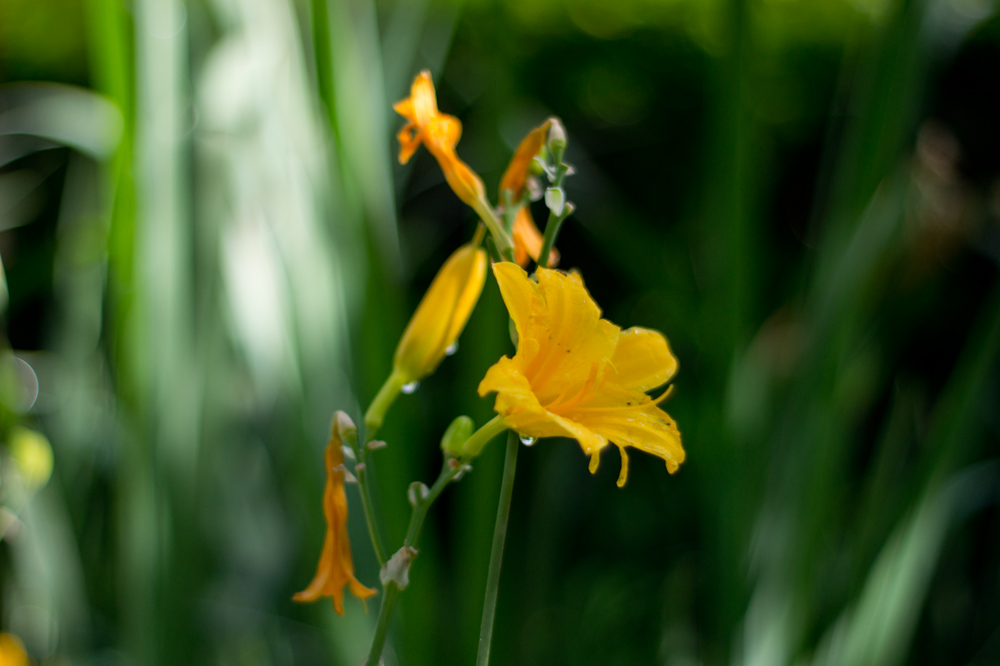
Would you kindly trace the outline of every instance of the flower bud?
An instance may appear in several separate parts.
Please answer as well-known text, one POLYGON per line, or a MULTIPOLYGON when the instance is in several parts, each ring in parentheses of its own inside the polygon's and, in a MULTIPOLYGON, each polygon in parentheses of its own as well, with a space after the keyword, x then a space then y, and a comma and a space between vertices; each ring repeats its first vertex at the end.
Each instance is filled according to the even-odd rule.
POLYGON ((394 371, 404 383, 416 382, 432 373, 445 356, 448 349, 457 339, 464 328, 485 285, 487 261, 486 251, 480 246, 466 245, 457 249, 441 268, 416 310, 401 338, 394 355, 394 371))
POLYGON ((550 120, 550 125, 548 137, 548 147, 553 156, 558 164, 567 145, 567 136, 563 126, 558 118, 552 117, 550 120))
POLYGON ((337 411, 333 418, 334 422, 333 429, 345 443, 352 448, 356 445, 357 439, 357 428, 352 419, 344 411, 337 411))
POLYGON ((463 449, 463 445, 473 433, 475 426, 474 422, 470 417, 462 415, 454 419, 445 432, 441 440, 441 447, 446 455, 457 458, 462 456, 463 449))
POLYGON ((566 201, 565 193, 563 189, 559 187, 551 187, 546 190, 545 197, 545 204, 554 215, 558 216, 562 215, 565 207, 566 201))

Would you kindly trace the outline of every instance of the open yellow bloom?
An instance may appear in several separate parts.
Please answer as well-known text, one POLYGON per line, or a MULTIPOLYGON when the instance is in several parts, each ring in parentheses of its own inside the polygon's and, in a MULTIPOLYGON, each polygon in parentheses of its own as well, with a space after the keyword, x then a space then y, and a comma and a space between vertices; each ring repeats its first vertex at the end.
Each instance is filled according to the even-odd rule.
POLYGON ((433 372, 444 358, 449 347, 454 344, 464 328, 480 296, 485 283, 487 260, 487 253, 481 246, 465 245, 454 252, 438 272, 417 308, 399 342, 394 357, 394 373, 398 373, 403 384, 417 381, 433 372))
POLYGON ((343 616, 343 587, 347 584, 352 594, 363 600, 375 594, 375 590, 363 586, 355 577, 347 527, 348 509, 344 485, 344 457, 342 449, 343 442, 339 428, 340 419, 335 418, 332 428, 331 437, 325 451, 327 478, 324 494, 324 512, 327 528, 324 544, 314 579, 306 589, 294 595, 293 600, 300 602, 311 602, 325 596, 331 597, 336 612, 343 616))
POLYGON ((424 70, 412 82, 410 97, 395 103, 394 110, 409 121, 397 135, 400 145, 399 162, 405 165, 422 143, 438 162, 449 185, 462 201, 475 208, 478 203, 485 200, 485 189, 479 176, 456 155, 455 147, 462 133, 461 122, 453 116, 438 111, 434 86, 429 72, 424 70))
POLYGON ((665 337, 657 331, 639 328, 624 330, 601 317, 601 311, 578 277, 554 270, 537 269, 537 284, 521 268, 507 261, 492 266, 502 295, 518 334, 517 351, 513 358, 504 357, 488 370, 478 389, 481 396, 496 391, 495 409, 507 427, 530 437, 564 436, 576 439, 591 458, 590 471, 596 471, 601 450, 610 442, 618 446, 623 462, 617 485, 623 486, 627 478, 628 461, 625 446, 631 446, 661 457, 672 474, 685 457, 679 432, 673 420, 644 392, 666 384, 678 369, 665 337))
MULTIPOLYGON (((532 161, 542 151, 552 121, 547 121, 534 129, 522 140, 514 154, 501 180, 499 188, 502 197, 504 191, 511 191, 510 199, 516 203, 522 197, 532 161)), ((529 257, 537 262, 543 243, 543 237, 532 217, 529 205, 525 205, 519 209, 514 221, 511 235, 514 242, 514 261, 522 267, 528 264, 529 257)), ((550 253, 548 265, 553 266, 558 263, 559 254, 554 248, 550 253)))

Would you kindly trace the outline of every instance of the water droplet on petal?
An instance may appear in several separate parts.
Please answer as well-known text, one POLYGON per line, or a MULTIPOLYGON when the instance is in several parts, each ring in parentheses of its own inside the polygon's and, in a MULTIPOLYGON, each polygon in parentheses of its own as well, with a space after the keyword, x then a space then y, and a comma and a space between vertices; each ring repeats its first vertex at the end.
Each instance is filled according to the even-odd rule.
POLYGON ((537 438, 525 435, 520 435, 520 439, 521 443, 528 447, 532 446, 537 442, 537 438))
POLYGON ((445 356, 452 356, 458 351, 459 347, 458 341, 456 340, 449 345, 445 350, 445 356))
POLYGON ((402 393, 409 395, 414 393, 419 387, 419 382, 411 382, 402 386, 401 389, 402 393))

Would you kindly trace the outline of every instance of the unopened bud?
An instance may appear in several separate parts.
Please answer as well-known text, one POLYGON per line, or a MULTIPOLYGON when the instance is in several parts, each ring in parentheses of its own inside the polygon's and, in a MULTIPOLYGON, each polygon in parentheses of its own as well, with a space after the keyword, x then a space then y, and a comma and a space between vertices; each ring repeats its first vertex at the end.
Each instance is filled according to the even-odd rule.
POLYGON ((446 430, 441 440, 441 448, 448 455, 456 458, 461 456, 463 445, 473 433, 475 426, 474 421, 469 417, 464 415, 455 418, 446 430))
POLYGON ((410 484, 407 495, 410 504, 415 507, 426 499, 430 494, 430 490, 423 482, 414 482, 410 484))
POLYGON ((565 130, 559 119, 553 116, 550 120, 551 124, 549 129, 548 140, 548 147, 558 165, 560 161, 567 144, 567 138, 565 130))
POLYGON ((417 308, 400 340, 394 355, 394 374, 400 379, 400 388, 404 393, 415 388, 418 381, 431 374, 446 356, 449 348, 458 339, 478 300, 485 283, 488 263, 486 250, 479 246, 465 245, 455 251, 438 272, 417 308))
POLYGON ((565 193, 563 189, 559 187, 551 187, 546 190, 545 197, 545 201, 546 205, 553 214, 557 216, 562 216, 565 207, 566 201, 565 193))
POLYGON ((408 545, 404 545, 401 549, 391 556, 389 560, 382 568, 380 572, 380 580, 384 587, 393 582, 401 591, 407 587, 409 582, 408 573, 413 560, 417 556, 417 551, 408 545))
POLYGON ((352 447, 356 445, 357 437, 357 427, 351 418, 344 411, 336 411, 332 420, 334 421, 333 428, 343 441, 352 447))

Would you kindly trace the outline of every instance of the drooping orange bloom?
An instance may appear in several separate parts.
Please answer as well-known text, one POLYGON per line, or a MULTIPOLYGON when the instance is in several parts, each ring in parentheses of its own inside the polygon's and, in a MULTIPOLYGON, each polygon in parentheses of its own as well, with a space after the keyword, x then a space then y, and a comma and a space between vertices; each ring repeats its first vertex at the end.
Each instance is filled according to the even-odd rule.
MULTIPOLYGON (((520 142, 501 180, 499 188, 502 202, 504 191, 510 191, 510 201, 517 202, 522 197, 529 173, 530 167, 534 159, 541 151, 545 143, 547 134, 552 123, 549 119, 533 130, 520 142)), ((537 262, 543 245, 543 237, 532 217, 529 204, 525 204, 518 211, 513 222, 512 237, 514 244, 514 259, 517 264, 523 267, 528 264, 529 257, 537 262)), ((554 248, 550 253, 548 265, 553 266, 558 263, 559 254, 554 248)))
POLYGON ((627 478, 628 462, 625 446, 635 447, 661 457, 672 474, 685 459, 679 432, 673 420, 657 405, 661 398, 653 401, 645 392, 667 383, 677 370, 677 363, 662 333, 644 328, 621 329, 604 318, 578 276, 541 268, 536 271, 537 283, 513 263, 503 262, 492 265, 500 290, 518 334, 517 351, 513 358, 504 357, 490 368, 478 388, 480 396, 496 391, 495 410, 507 427, 529 437, 563 436, 576 439, 591 458, 590 471, 597 470, 600 451, 610 442, 618 447, 623 462, 617 485, 623 486, 627 478))
POLYGON ((323 548, 314 578, 306 589, 294 595, 293 600, 299 602, 310 602, 326 596, 331 597, 336 612, 343 616, 343 587, 347 584, 352 594, 363 600, 373 595, 377 592, 364 586, 355 578, 347 526, 348 512, 347 500, 344 488, 344 457, 342 449, 343 441, 339 430, 341 419, 334 417, 330 440, 325 451, 327 478, 324 494, 324 513, 327 525, 327 529, 323 548))
POLYGON ((429 72, 424 70, 412 82, 410 97, 395 103, 394 110, 409 121, 396 135, 400 143, 399 162, 405 165, 422 143, 438 162, 449 185, 462 201, 476 209, 486 199, 484 186, 478 175, 458 157, 455 148, 462 132, 461 122, 453 116, 440 113, 437 106, 435 89, 429 72))

